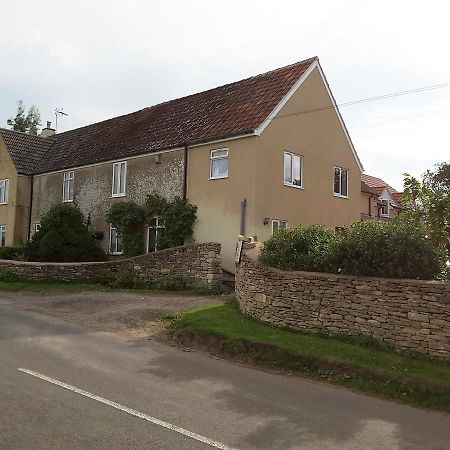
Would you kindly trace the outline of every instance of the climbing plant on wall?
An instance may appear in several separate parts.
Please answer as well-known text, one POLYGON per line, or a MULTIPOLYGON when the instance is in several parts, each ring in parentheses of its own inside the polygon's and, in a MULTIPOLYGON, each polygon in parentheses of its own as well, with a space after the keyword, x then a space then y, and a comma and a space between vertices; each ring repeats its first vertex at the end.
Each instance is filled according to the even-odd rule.
POLYGON ((135 256, 144 253, 144 244, 143 225, 145 221, 145 217, 143 208, 134 202, 130 201, 131 202, 122 202, 113 204, 107 215, 107 219, 118 231, 122 238, 123 252, 126 257, 135 256))

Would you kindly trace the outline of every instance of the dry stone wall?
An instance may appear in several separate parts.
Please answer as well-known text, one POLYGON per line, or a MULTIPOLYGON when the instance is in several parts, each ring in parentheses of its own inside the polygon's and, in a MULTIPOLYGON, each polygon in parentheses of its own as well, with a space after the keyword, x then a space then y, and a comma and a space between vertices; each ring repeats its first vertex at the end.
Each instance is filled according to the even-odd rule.
POLYGON ((450 283, 427 281, 371 278, 307 272, 286 272, 265 267, 243 254, 240 264, 236 265, 236 295, 242 311, 259 320, 281 326, 327 334, 370 335, 399 349, 427 354, 436 358, 450 359, 450 283))
POLYGON ((22 278, 30 280, 81 281, 95 280, 103 271, 120 272, 129 272, 143 274, 153 278, 167 275, 183 277, 191 284, 215 285, 222 283, 222 275, 220 257, 220 243, 195 243, 130 258, 104 262, 70 263, 55 263, 27 262, 0 260, 0 269, 9 269, 22 278))

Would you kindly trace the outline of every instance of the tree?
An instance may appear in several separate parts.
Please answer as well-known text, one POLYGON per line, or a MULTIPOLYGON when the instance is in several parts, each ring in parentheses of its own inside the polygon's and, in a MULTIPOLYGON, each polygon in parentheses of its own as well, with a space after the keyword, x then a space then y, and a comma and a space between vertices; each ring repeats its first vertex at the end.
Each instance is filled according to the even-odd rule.
POLYGON ((450 250, 450 186, 449 165, 445 163, 441 163, 434 172, 428 171, 424 174, 421 181, 408 174, 404 174, 404 193, 402 201, 405 206, 405 213, 407 218, 416 222, 421 222, 425 225, 428 234, 435 246, 444 249, 450 250))
POLYGON ((96 241, 94 237, 89 231, 84 217, 79 208, 74 205, 66 203, 60 203, 52 206, 40 219, 41 225, 40 229, 34 234, 32 238, 24 247, 24 252, 27 259, 33 261, 71 262, 72 261, 97 261, 106 259, 105 254, 96 241))
POLYGON ((12 130, 23 132, 30 134, 37 135, 41 124, 40 117, 40 113, 38 109, 33 105, 29 108, 27 113, 25 113, 25 107, 22 100, 17 101, 17 106, 18 104, 16 116, 7 120, 8 127, 9 125, 12 130))

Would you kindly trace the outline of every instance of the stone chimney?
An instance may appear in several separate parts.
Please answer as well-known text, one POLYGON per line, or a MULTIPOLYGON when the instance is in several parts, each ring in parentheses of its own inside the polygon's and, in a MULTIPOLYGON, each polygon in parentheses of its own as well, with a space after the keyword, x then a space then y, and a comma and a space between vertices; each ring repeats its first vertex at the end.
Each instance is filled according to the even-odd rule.
POLYGON ((50 126, 52 125, 51 121, 47 121, 47 126, 41 130, 41 137, 45 138, 48 137, 53 136, 55 133, 55 129, 54 129, 50 126))

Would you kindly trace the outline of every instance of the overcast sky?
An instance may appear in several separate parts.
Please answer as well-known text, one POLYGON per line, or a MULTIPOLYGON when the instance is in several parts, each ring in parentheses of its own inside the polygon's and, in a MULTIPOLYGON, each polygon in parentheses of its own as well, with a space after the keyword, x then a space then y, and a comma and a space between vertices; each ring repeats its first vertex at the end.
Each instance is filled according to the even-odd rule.
MULTIPOLYGON (((450 33, 448 24, 450 9, 446 1, 307 1, 216 1, 80 0, 70 2, 49 0, 10 2, 3 0, 1 6, 0 46, 3 50, 0 65, 0 126, 6 126, 6 120, 15 113, 17 100, 22 99, 27 106, 34 104, 40 109, 43 122, 54 119, 54 109, 61 106, 70 116, 60 119, 60 132, 237 80, 317 55, 338 103, 443 83, 450 82, 450 33)), ((341 111, 366 172, 383 178, 399 190, 402 186, 402 172, 419 175, 439 161, 450 160, 450 87, 437 90, 345 107, 341 111)))

